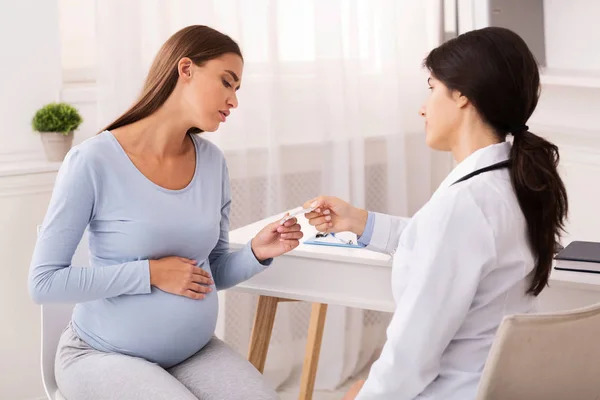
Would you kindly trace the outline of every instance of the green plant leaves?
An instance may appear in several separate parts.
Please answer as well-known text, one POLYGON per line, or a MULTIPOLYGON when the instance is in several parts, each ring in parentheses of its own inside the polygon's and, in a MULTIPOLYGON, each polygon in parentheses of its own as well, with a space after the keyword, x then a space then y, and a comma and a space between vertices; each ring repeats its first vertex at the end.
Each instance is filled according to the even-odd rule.
POLYGON ((35 131, 40 132, 59 132, 67 135, 78 128, 83 121, 77 109, 69 104, 65 103, 50 103, 37 111, 32 120, 32 126, 35 131))

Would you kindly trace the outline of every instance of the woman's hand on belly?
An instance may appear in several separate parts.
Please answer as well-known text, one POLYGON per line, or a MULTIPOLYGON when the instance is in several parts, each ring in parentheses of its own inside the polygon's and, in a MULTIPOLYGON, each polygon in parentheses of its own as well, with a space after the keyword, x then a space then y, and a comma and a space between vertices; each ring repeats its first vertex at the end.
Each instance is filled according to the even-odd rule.
POLYGON ((210 273, 198 267, 196 261, 180 257, 171 256, 156 260, 150 260, 150 284, 166 292, 199 300, 204 299, 205 294, 212 291, 211 287, 214 283, 211 277, 210 273))

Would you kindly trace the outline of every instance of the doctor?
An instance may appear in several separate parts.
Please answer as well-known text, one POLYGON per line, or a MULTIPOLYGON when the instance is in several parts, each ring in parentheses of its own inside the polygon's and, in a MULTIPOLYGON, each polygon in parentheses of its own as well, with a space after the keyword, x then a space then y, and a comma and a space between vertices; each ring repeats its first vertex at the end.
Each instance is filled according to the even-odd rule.
POLYGON ((320 197, 305 204, 319 207, 306 218, 322 232, 354 231, 363 244, 374 250, 394 254, 392 285, 396 306, 381 356, 373 365, 366 381, 355 384, 345 399, 401 400, 416 399, 468 400, 476 397, 478 383, 498 326, 506 315, 535 311, 534 300, 547 284, 554 250, 561 233, 567 212, 567 193, 556 168, 559 156, 557 147, 529 131, 526 123, 536 106, 540 89, 538 67, 533 56, 522 39, 511 31, 500 28, 487 28, 463 34, 431 51, 423 63, 431 73, 428 82, 431 94, 419 113, 425 118, 426 142, 432 149, 452 152, 457 165, 425 205, 410 220, 361 210, 337 198, 320 197), (512 144, 505 139, 510 132, 514 140, 512 144))

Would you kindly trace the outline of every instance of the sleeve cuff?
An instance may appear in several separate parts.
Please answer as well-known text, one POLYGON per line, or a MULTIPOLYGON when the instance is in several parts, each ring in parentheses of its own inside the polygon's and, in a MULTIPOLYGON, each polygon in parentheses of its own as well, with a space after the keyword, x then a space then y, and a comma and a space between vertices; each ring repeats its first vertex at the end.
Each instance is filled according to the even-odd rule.
POLYGON ((370 212, 368 212, 368 217, 365 228, 362 235, 357 238, 358 239, 358 243, 363 246, 368 246, 370 243, 372 238, 375 219, 374 213, 370 212))
POLYGON ((390 216, 383 214, 373 213, 373 222, 372 235, 370 239, 369 246, 370 247, 377 251, 389 251, 389 245, 392 227, 392 220, 390 216))
POLYGON ((273 261, 273 258, 269 258, 260 262, 255 255, 252 249, 251 245, 251 241, 249 241, 244 248, 243 251, 248 259, 251 259, 254 264, 263 267, 267 267, 271 265, 273 261))

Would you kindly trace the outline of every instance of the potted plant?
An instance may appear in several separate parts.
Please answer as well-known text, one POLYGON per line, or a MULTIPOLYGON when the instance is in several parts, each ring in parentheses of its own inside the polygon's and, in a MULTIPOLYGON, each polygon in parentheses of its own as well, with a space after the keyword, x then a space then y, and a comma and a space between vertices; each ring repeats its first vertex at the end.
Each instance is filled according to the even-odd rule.
POLYGON ((76 108, 66 103, 50 103, 38 110, 34 116, 32 122, 32 126, 34 130, 40 133, 41 138, 48 161, 62 161, 72 146, 73 141, 74 131, 79 127, 82 122, 81 116, 76 108))

